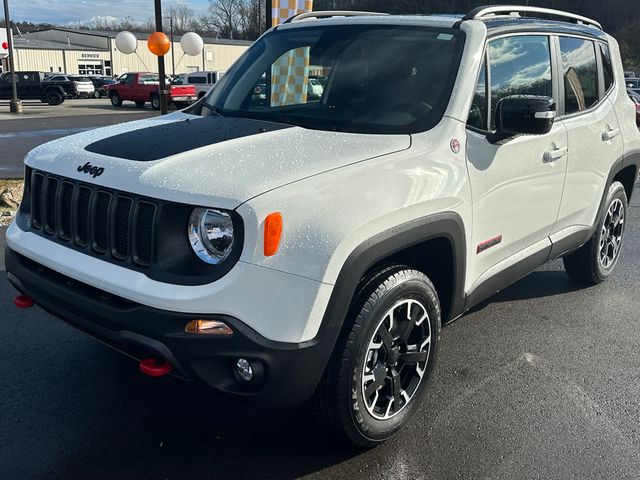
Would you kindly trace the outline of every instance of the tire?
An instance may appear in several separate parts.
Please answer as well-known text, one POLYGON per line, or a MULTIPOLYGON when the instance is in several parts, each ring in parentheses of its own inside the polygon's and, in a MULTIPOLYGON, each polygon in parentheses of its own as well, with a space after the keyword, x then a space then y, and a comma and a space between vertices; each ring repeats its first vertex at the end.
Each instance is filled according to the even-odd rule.
POLYGON ((626 219, 628 215, 628 202, 624 186, 616 180, 610 187, 602 209, 597 218, 596 230, 590 240, 578 250, 564 257, 563 261, 566 272, 574 281, 584 285, 595 285, 601 283, 607 279, 613 271, 619 259, 622 246, 626 219))
POLYGON ((46 92, 45 95, 46 102, 50 105, 59 105, 65 100, 62 96, 58 91, 52 90, 53 91, 46 92))
POLYGON ((136 100, 138 101, 135 101, 136 106, 140 108, 144 107, 144 106, 146 102, 144 101, 136 100))
POLYGON ((102 96, 101 92, 99 90, 95 90, 93 96, 93 97, 97 99, 97 98, 101 98, 102 96))
POLYGON ((177 110, 181 110, 188 107, 191 104, 188 102, 174 102, 174 105, 177 110))
POLYGON ((151 101, 151 105, 154 110, 160 110, 160 97, 157 95, 152 95, 150 99, 151 101))
POLYGON ((329 428, 342 439, 361 447, 372 447, 392 437, 406 425, 418 409, 427 391, 428 382, 435 362, 441 327, 441 312, 437 293, 431 281, 422 273, 404 266, 392 266, 382 270, 360 285, 344 327, 311 405, 319 424, 329 428), (409 312, 415 324, 408 320, 409 312))
POLYGON ((121 98, 117 92, 112 92, 110 95, 110 99, 112 106, 117 107, 121 107, 122 103, 122 99, 121 98))

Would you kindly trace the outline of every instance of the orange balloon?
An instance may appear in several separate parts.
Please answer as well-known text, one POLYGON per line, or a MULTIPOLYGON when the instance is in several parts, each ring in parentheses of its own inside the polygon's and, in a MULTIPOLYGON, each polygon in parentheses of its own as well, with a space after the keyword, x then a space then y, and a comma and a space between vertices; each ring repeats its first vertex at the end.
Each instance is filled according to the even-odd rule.
POLYGON ((170 41, 168 36, 162 32, 153 32, 149 37, 147 42, 148 44, 148 48, 154 55, 159 56, 163 56, 169 52, 170 46, 170 41))

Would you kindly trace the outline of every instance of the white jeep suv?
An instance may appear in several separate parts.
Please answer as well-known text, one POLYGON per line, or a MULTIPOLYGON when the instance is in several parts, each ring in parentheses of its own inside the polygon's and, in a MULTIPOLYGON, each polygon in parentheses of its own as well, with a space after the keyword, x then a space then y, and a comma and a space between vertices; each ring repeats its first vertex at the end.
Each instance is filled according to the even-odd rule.
POLYGON ((420 407, 436 357, 441 325, 552 259, 563 257, 568 275, 586 285, 604 281, 619 260, 628 207, 640 161, 640 139, 634 107, 626 93, 618 44, 592 20, 562 12, 524 7, 484 7, 463 16, 394 16, 339 12, 303 13, 263 35, 234 65, 207 96, 183 112, 81 133, 40 146, 26 156, 25 199, 7 234, 6 265, 9 279, 19 292, 17 306, 37 305, 141 361, 138 368, 150 375, 174 374, 246 400, 278 404, 299 404, 311 399, 324 424, 358 445, 371 446, 394 435, 420 407), (322 95, 308 95, 311 76, 324 79, 322 95), (268 90, 264 98, 254 94, 257 85, 268 90))

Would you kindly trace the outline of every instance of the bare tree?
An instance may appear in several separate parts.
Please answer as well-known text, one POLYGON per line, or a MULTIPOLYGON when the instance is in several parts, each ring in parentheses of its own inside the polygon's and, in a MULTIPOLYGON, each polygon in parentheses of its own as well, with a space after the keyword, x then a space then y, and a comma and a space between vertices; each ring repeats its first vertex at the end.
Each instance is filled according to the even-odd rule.
POLYGON ((233 39, 241 36, 240 28, 241 20, 241 11, 245 2, 242 0, 211 0, 208 9, 208 14, 203 17, 203 24, 210 30, 215 31, 220 37, 233 39))

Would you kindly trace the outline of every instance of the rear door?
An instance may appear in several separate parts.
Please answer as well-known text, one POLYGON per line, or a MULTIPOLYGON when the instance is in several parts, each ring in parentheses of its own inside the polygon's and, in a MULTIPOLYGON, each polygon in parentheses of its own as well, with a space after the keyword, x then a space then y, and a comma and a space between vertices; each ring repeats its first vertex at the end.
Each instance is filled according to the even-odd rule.
POLYGON ((623 141, 620 128, 611 97, 627 93, 620 92, 615 88, 609 50, 607 44, 589 39, 559 36, 555 39, 560 53, 559 64, 562 73, 560 110, 562 115, 562 123, 567 127, 569 152, 568 167, 563 197, 555 230, 559 231, 571 227, 582 227, 589 228, 594 224, 600 202, 611 167, 623 154, 623 141))
MULTIPOLYGON (((566 166, 567 133, 565 127, 558 121, 547 135, 532 136, 522 135, 497 144, 487 142, 486 134, 495 130, 495 112, 497 103, 503 98, 514 95, 533 95, 557 98, 558 86, 552 74, 551 40, 547 35, 528 34, 507 36, 490 40, 487 50, 487 61, 481 74, 469 116, 467 135, 467 163, 473 199, 473 224, 470 257, 471 273, 477 284, 501 271, 532 258, 540 264, 544 262, 550 245, 548 237, 556 220, 561 198, 566 166)), ((538 265, 530 265, 526 273, 538 265)))

